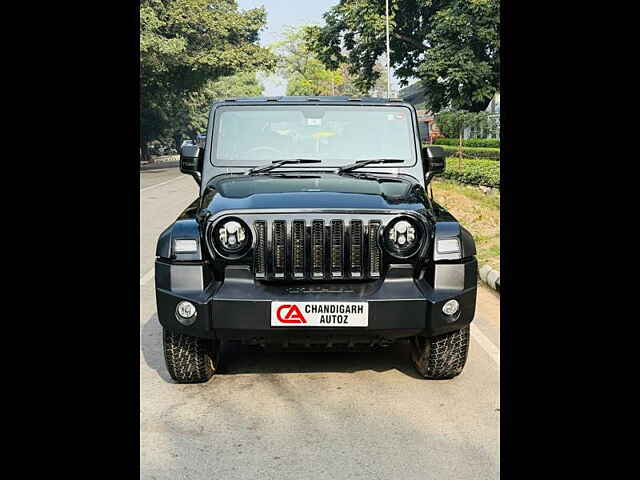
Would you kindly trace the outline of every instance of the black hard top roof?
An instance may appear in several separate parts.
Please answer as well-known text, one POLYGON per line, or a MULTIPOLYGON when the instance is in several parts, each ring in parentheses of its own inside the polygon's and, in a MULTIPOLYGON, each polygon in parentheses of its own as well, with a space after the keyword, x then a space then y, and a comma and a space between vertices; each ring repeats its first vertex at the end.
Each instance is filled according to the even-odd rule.
POLYGON ((342 102, 349 103, 354 102, 372 104, 384 104, 397 102, 400 103, 405 103, 403 99, 399 98, 356 97, 340 96, 277 96, 273 97, 250 97, 228 98, 214 103, 236 103, 249 102, 253 103, 266 102, 275 102, 279 103, 292 102, 300 103, 301 102, 323 102, 338 103, 342 102))

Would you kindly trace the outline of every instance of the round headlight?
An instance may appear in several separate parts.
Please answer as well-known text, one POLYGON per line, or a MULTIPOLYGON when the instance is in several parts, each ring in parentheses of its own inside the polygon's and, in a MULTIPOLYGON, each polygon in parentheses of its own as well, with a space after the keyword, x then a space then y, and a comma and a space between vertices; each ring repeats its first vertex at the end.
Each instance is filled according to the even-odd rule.
POLYGON ((220 253, 224 255, 235 256, 243 254, 247 249, 251 241, 251 236, 248 226, 238 219, 228 219, 222 221, 215 225, 211 233, 213 241, 220 253))
POLYGON ((383 232, 383 243, 387 251, 394 256, 400 258, 407 258, 417 252, 421 244, 423 236, 422 230, 417 221, 407 218, 402 218, 390 222, 385 228, 383 232))

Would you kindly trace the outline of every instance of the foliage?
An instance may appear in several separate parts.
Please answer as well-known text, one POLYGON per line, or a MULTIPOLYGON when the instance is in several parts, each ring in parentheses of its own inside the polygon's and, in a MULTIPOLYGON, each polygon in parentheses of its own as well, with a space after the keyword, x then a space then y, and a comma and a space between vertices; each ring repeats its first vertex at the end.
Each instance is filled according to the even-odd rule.
MULTIPOLYGON (((433 112, 449 108, 479 112, 485 109, 493 96, 500 88, 500 0, 390 0, 390 62, 403 86, 412 78, 419 78, 427 94, 427 108, 433 112)), ((386 51, 385 14, 385 0, 340 0, 339 4, 331 8, 324 16, 326 25, 322 27, 312 27, 309 34, 313 49, 328 68, 336 68, 339 63, 350 63, 350 73, 359 75, 356 83, 364 89, 370 89, 381 74, 374 67, 379 57, 386 51)))
MULTIPOLYGON (((464 143, 466 147, 491 148, 500 148, 500 139, 492 138, 478 139, 465 139, 464 143)), ((434 140, 434 145, 447 146, 453 146, 458 145, 460 139, 456 138, 449 138, 439 137, 434 140)))
POLYGON ((447 157, 446 170, 440 175, 444 178, 455 180, 461 183, 494 187, 500 188, 500 162, 484 159, 465 159, 460 165, 458 161, 453 161, 455 157, 447 157))
POLYGON ((368 96, 382 98, 386 98, 394 95, 393 88, 388 96, 387 88, 388 84, 387 83, 388 76, 386 64, 386 54, 381 57, 373 67, 374 71, 379 73, 379 75, 373 86, 368 90, 368 96))
POLYGON ((239 11, 235 0, 140 0, 140 34, 141 146, 144 150, 149 140, 180 134, 185 126, 187 131, 200 121, 202 113, 203 96, 216 80, 242 72, 274 69, 277 59, 272 52, 258 45, 258 33, 266 24, 266 11, 262 8, 239 11))
POLYGON ((473 128, 482 129, 492 133, 495 129, 495 120, 489 116, 488 112, 470 112, 463 110, 457 110, 455 111, 444 111, 435 115, 435 121, 441 133, 448 137, 458 137, 458 155, 461 161, 464 155, 464 130, 467 128, 473 128))
POLYGON ((357 96, 363 93, 354 83, 352 77, 349 73, 346 65, 338 64, 332 69, 328 69, 318 58, 315 52, 310 49, 309 36, 313 26, 303 26, 299 27, 289 27, 285 29, 282 40, 273 44, 271 48, 279 55, 278 73, 288 81, 286 95, 316 96, 320 95, 357 96))
MULTIPOLYGON (((186 138, 194 138, 196 134, 206 130, 210 105, 215 101, 227 98, 261 96, 264 88, 262 84, 258 82, 255 72, 245 72, 227 77, 223 77, 216 81, 209 81, 198 91, 188 94, 185 104, 185 112, 173 118, 181 128, 186 138)), ((179 146, 182 142, 182 138, 176 141, 179 146)))
MULTIPOLYGON (((463 150, 463 158, 481 158, 500 161, 500 149, 498 148, 465 147, 465 146, 463 150)), ((450 155, 453 156, 459 154, 459 147, 455 146, 443 145, 437 145, 442 147, 446 155, 450 155)))
MULTIPOLYGON (((434 119, 441 133, 447 137, 460 137, 466 128, 479 128, 492 133, 495 129, 495 123, 487 112, 478 112, 476 113, 463 110, 457 111, 446 111, 436 114, 434 119)), ((463 139, 463 144, 467 141, 463 139)))

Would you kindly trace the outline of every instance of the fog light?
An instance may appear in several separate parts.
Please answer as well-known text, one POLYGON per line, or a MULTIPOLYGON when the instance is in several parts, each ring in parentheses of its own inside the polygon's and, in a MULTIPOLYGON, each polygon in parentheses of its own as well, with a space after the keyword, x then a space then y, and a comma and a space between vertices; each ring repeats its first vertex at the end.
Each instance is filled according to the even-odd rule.
POLYGON ((454 300, 450 300, 445 303, 442 309, 443 313, 450 316, 453 315, 458 312, 459 308, 459 304, 457 300, 453 299, 454 300))
POLYGON ((177 305, 176 312, 176 317, 180 323, 187 326, 192 324, 196 321, 197 312, 195 306, 191 303, 187 301, 182 301, 177 305))

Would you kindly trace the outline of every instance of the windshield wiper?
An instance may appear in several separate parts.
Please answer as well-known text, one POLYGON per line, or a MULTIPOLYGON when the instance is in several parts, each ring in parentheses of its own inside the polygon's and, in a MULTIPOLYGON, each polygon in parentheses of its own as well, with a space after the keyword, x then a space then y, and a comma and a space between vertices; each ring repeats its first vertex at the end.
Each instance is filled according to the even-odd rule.
POLYGON ((338 173, 348 172, 365 166, 371 164, 396 163, 402 163, 406 160, 401 159, 387 158, 380 158, 378 159, 367 159, 356 161, 355 163, 344 166, 339 169, 338 173))
POLYGON ((315 159, 291 159, 285 160, 273 161, 271 165, 269 165, 262 167, 250 169, 247 174, 266 172, 284 165, 291 164, 321 163, 321 160, 315 159))

